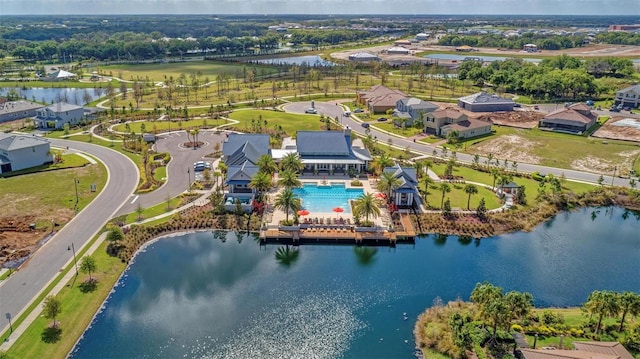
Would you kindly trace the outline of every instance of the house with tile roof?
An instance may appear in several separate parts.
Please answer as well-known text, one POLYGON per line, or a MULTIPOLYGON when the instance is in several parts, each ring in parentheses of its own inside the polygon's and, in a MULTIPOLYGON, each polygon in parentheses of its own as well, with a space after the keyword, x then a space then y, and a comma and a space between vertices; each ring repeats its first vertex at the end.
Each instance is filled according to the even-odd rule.
POLYGON ((543 117, 539 122, 539 128, 549 130, 574 134, 582 134, 590 128, 596 123, 598 116, 597 114, 591 111, 591 107, 583 103, 577 103, 550 113, 543 117))
POLYGON ((78 124, 83 120, 85 114, 84 109, 82 106, 71 104, 64 102, 59 102, 39 110, 34 120, 37 127, 43 129, 62 129, 67 122, 71 126, 78 124))
POLYGON ((452 107, 447 108, 438 108, 437 110, 425 114, 423 122, 424 128, 423 132, 438 136, 445 137, 453 131, 457 131, 459 138, 470 138, 491 133, 491 123, 477 119, 468 117, 464 112, 452 107))
POLYGON ((636 108, 640 106, 640 84, 636 84, 617 91, 616 96, 614 101, 615 105, 622 105, 622 107, 629 107, 636 108))
POLYGON ((367 107, 371 113, 384 113, 390 109, 394 109, 398 100, 409 97, 401 91, 390 89, 382 85, 377 85, 366 91, 358 91, 356 102, 367 107))
POLYGON ((488 112, 509 111, 513 111, 515 103, 512 99, 503 98, 495 94, 491 94, 483 91, 474 94, 462 97, 458 99, 458 106, 462 109, 474 112, 488 112))
POLYGON ((34 136, 12 135, 2 135, 0 138, 0 174, 16 171, 54 162, 50 149, 50 142, 43 138, 34 136))
POLYGON ((400 208, 404 208, 416 206, 420 206, 421 200, 418 190, 418 182, 416 170, 412 167, 403 167, 397 164, 391 167, 386 167, 384 170, 385 173, 393 173, 394 177, 399 179, 401 184, 396 188, 392 189, 391 195, 391 199, 394 204, 400 208))

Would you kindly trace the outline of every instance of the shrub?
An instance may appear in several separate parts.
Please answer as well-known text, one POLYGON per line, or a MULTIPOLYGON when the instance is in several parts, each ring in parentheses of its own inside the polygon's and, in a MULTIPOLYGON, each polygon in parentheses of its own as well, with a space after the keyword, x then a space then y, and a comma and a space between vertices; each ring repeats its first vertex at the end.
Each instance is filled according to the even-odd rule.
POLYGON ((352 182, 351 180, 351 186, 356 187, 362 187, 362 185, 363 185, 361 181, 357 180, 353 180, 352 182))
POLYGON ((511 327, 511 330, 516 332, 521 333, 523 332, 523 327, 517 324, 513 324, 511 327))

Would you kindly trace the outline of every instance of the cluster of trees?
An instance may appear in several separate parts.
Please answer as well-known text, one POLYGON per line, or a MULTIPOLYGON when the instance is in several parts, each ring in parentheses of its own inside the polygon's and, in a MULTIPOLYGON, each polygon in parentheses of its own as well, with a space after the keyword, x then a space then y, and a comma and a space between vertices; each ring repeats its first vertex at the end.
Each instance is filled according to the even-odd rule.
POLYGON ((598 33, 596 36, 596 40, 599 42, 611 44, 636 45, 640 45, 640 34, 621 31, 615 31, 613 32, 608 32, 598 33))
POLYGON ((548 35, 540 34, 526 33, 518 37, 505 37, 501 34, 479 35, 447 35, 442 37, 439 41, 439 45, 450 46, 460 46, 464 45, 476 47, 487 47, 513 49, 522 49, 523 45, 532 43, 537 45, 538 48, 544 50, 557 50, 582 46, 584 38, 584 36, 563 35, 548 35))
POLYGON ((610 90, 600 87, 596 81, 596 77, 609 76, 621 77, 633 75, 634 71, 633 64, 630 60, 617 58, 596 58, 585 61, 565 55, 543 60, 538 66, 520 59, 510 59, 503 61, 496 61, 485 67, 481 63, 474 61, 463 62, 459 67, 458 78, 464 81, 469 81, 478 86, 493 85, 499 93, 508 92, 519 94, 527 94, 537 98, 578 98, 595 95, 610 90))

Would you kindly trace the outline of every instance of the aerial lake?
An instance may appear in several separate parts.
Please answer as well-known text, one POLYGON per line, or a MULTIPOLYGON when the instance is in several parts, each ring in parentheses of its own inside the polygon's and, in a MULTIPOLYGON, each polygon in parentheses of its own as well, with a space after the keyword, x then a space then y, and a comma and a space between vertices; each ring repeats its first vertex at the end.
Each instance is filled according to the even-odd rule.
POLYGON ((106 96, 106 88, 0 88, 0 95, 7 95, 9 91, 14 90, 17 92, 20 98, 30 101, 35 101, 50 104, 57 102, 65 102, 78 105, 85 105, 85 95, 92 101, 101 97, 106 96))
POLYGON ((562 213, 528 233, 522 232, 479 240, 467 240, 453 236, 439 237, 434 235, 418 238, 415 245, 399 245, 395 248, 312 245, 299 246, 297 256, 278 245, 260 246, 253 236, 228 232, 200 232, 165 237, 149 245, 135 257, 101 310, 72 353, 72 358, 121 358, 144 357, 177 358, 414 358, 415 345, 412 331, 417 316, 439 298, 446 302, 458 298, 467 300, 476 282, 488 281, 509 290, 527 291, 533 294, 537 306, 577 306, 584 302, 593 290, 640 291, 640 216, 617 208, 587 208, 574 212, 562 213))

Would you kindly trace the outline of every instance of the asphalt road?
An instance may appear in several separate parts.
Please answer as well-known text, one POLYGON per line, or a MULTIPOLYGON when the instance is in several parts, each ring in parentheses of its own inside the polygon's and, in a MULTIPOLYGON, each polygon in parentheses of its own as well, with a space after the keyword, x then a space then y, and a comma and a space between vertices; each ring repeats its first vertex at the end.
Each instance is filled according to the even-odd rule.
POLYGON ((197 149, 184 147, 182 144, 189 141, 184 131, 177 131, 158 136, 155 146, 156 152, 169 152, 172 158, 167 167, 167 180, 163 186, 152 192, 140 195, 131 195, 119 210, 116 215, 120 215, 134 212, 139 204, 144 208, 150 207, 160 203, 166 202, 167 197, 172 198, 187 190, 190 182, 194 181, 196 174, 193 169, 193 163, 197 161, 202 161, 213 162, 215 159, 203 157, 206 155, 214 152, 214 146, 217 141, 222 149, 222 143, 226 137, 225 133, 216 134, 215 131, 200 131, 198 140, 205 143, 197 149))
MULTIPOLYGON (((568 179, 593 183, 598 183, 599 174, 532 164, 522 163, 518 163, 518 170, 524 172, 538 172, 544 174, 552 174, 559 177, 563 174, 568 179)), ((370 126, 370 134, 382 144, 387 144, 390 138, 393 145, 403 149, 408 147, 413 151, 417 151, 431 156, 436 149, 437 155, 442 156, 441 149, 435 146, 416 142, 387 134, 370 126)), ((337 116, 341 124, 350 127, 352 131, 366 137, 366 129, 362 126, 362 122, 355 120, 351 117, 343 116, 344 112, 343 108, 334 102, 315 102, 314 104, 320 114, 334 118, 337 116)), ((304 113, 304 109, 310 107, 311 102, 300 102, 287 105, 283 108, 289 112, 304 113)), ((605 175, 604 180, 604 184, 611 184, 622 186, 629 187, 629 180, 605 175)), ((472 155, 461 153, 457 153, 457 160, 470 163, 474 160, 472 155)), ((483 163, 486 158, 480 157, 480 163, 483 163)))
POLYGON ((0 288, 0 327, 3 331, 9 328, 8 313, 15 320, 32 299, 55 277, 67 262, 73 258, 73 252, 67 249, 73 244, 77 253, 82 248, 114 214, 135 189, 139 178, 137 168, 134 163, 125 156, 111 149, 96 145, 74 141, 51 139, 52 145, 58 147, 68 147, 72 150, 79 150, 93 155, 105 164, 109 173, 109 179, 104 190, 85 208, 68 223, 43 246, 16 272, 11 275, 0 288))

